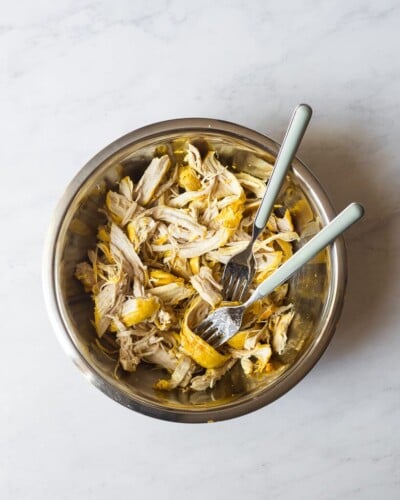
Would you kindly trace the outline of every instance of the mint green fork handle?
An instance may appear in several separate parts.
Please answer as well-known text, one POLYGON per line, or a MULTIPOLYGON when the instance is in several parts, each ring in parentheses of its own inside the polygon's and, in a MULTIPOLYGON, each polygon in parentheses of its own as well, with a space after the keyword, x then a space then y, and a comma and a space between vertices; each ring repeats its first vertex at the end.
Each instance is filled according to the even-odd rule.
POLYGON ((295 110, 278 154, 272 174, 268 182, 264 196, 256 216, 254 224, 255 228, 255 238, 262 231, 267 223, 276 199, 284 182, 286 175, 302 139, 311 117, 312 113, 311 107, 306 104, 300 104, 295 110))
POLYGON ((277 270, 261 284, 257 288, 249 299, 243 305, 244 309, 254 302, 264 297, 272 292, 277 287, 283 283, 293 274, 316 255, 337 237, 363 216, 364 210, 360 204, 356 203, 351 203, 324 228, 301 248, 277 270))

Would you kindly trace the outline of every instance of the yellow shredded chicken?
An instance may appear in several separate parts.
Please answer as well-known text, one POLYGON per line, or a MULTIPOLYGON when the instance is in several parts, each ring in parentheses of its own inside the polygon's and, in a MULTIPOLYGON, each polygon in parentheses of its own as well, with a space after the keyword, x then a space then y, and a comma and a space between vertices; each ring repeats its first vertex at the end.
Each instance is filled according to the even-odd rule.
MULTIPOLYGON (((199 391, 210 389, 235 366, 250 377, 270 373, 275 362, 269 362, 284 352, 289 328, 295 312, 292 304, 287 301, 288 285, 284 284, 245 313, 241 331, 217 351, 194 333, 194 327, 222 301, 222 289, 220 282, 224 264, 247 245, 251 236, 252 224, 272 168, 268 162, 254 158, 240 169, 236 163, 232 169, 223 165, 213 150, 202 156, 194 145, 180 140, 177 149, 162 148, 162 157, 155 156, 136 185, 129 176, 121 177, 116 189, 107 191, 103 210, 108 220, 97 229, 98 246, 88 252, 89 260, 77 265, 75 275, 87 292, 92 294, 94 304, 93 323, 99 338, 110 336, 118 346, 118 364, 124 371, 133 372, 140 363, 149 363, 165 370, 167 376, 157 382, 155 388, 159 390, 181 389, 199 391)), ((254 246, 256 270, 250 292, 293 254, 292 242, 298 239, 290 211, 278 205, 265 230, 254 246)), ((303 209, 300 203, 294 208, 298 212, 303 209)))

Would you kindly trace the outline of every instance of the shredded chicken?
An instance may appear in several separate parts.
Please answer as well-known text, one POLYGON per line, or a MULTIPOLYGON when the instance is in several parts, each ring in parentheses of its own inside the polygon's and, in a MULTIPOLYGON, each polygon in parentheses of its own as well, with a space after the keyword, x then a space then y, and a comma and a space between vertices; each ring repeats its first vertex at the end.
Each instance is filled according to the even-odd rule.
POLYGON ((264 194, 265 190, 265 183, 260 179, 249 174, 244 172, 239 172, 241 173, 236 174, 236 177, 239 181, 241 185, 249 191, 255 194, 257 198, 262 198, 264 194))
POLYGON ((221 292, 222 287, 213 277, 211 269, 207 266, 202 266, 199 271, 199 273, 191 277, 190 281, 195 290, 197 291, 201 298, 208 302, 211 306, 215 307, 222 299, 221 292))
POLYGON ((105 332, 108 328, 111 322, 111 318, 110 315, 116 300, 116 284, 111 283, 104 285, 94 299, 95 305, 94 318, 97 334, 101 337, 105 332))
POLYGON ((273 327, 272 344, 273 348, 278 354, 282 354, 285 348, 287 340, 287 332, 294 315, 294 311, 290 311, 285 314, 282 314, 275 317, 273 323, 273 327))
POLYGON ((170 305, 174 305, 188 298, 193 294, 193 290, 188 286, 183 283, 175 282, 150 289, 149 292, 153 295, 157 297, 165 304, 170 305))
POLYGON ((207 236, 202 240, 181 244, 179 251, 179 255, 183 258, 189 258, 198 257, 218 248, 224 244, 229 236, 229 231, 224 228, 217 231, 213 234, 207 236))
POLYGON ((152 199, 158 187, 163 180, 171 165, 171 162, 167 154, 159 158, 154 158, 149 165, 135 188, 133 194, 137 203, 143 206, 147 206, 152 199))
MULTIPOLYGON (((122 177, 123 165, 119 165, 112 176, 120 176, 117 189, 107 192, 103 210, 108 222, 99 227, 97 247, 88 251, 89 261, 77 264, 75 275, 94 300, 94 324, 98 337, 118 345, 118 367, 133 373, 142 362, 164 369, 166 377, 159 380, 155 387, 160 390, 183 390, 202 391, 213 388, 235 365, 249 376, 269 373, 273 368, 273 360, 284 352, 290 325, 295 313, 293 305, 288 302, 288 284, 282 285, 266 298, 254 304, 245 313, 241 331, 217 351, 193 332, 194 327, 222 301, 220 280, 224 264, 234 255, 246 247, 250 239, 254 218, 272 168, 270 163, 248 152, 234 156, 232 170, 223 165, 215 151, 210 151, 203 157, 194 145, 182 142, 179 153, 172 147, 167 154, 153 159, 136 185, 129 176, 122 177)), ((278 205, 270 218, 266 229, 257 241, 254 248, 256 268, 252 290, 293 254, 292 242, 298 240, 290 211, 278 205)), ((312 224, 312 218, 307 214, 307 223, 312 224)), ((296 203, 298 213, 302 206, 296 203)))
POLYGON ((206 233, 206 228, 198 223, 188 214, 181 210, 167 207, 165 206, 159 207, 159 206, 148 210, 147 213, 155 219, 159 220, 181 227, 187 231, 192 233, 192 237, 201 237, 206 233))
POLYGON ((156 384, 156 388, 164 390, 170 390, 174 389, 179 386, 184 388, 190 383, 191 377, 196 365, 190 357, 184 355, 180 355, 180 358, 169 380, 165 380, 161 379, 156 384))
POLYGON ((110 233, 110 248, 115 260, 120 260, 127 273, 133 279, 133 288, 135 296, 142 296, 144 293, 145 267, 133 247, 125 233, 116 224, 112 223, 110 233))
POLYGON ((256 373, 260 373, 264 372, 267 364, 271 357, 272 353, 271 348, 269 344, 258 344, 250 349, 245 349, 241 350, 237 349, 232 352, 232 356, 235 358, 239 358, 243 369, 246 374, 256 373), (254 363, 251 358, 255 358, 256 360, 254 363))
POLYGON ((192 378, 190 388, 196 391, 201 391, 205 390, 209 388, 213 388, 218 381, 233 367, 237 360, 235 359, 231 359, 225 364, 219 368, 207 369, 204 374, 197 376, 192 378))
POLYGON ((106 205, 112 219, 123 226, 132 218, 134 214, 138 209, 137 203, 133 201, 128 199, 121 194, 109 190, 106 200, 106 205))

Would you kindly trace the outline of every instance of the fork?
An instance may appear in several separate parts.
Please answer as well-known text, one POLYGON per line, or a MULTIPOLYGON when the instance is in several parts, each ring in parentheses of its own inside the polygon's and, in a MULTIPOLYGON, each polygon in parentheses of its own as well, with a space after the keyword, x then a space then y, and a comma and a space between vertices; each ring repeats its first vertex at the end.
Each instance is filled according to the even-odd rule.
POLYGON ((279 268, 258 286, 248 300, 241 305, 237 306, 228 306, 219 308, 212 313, 195 328, 195 333, 199 335, 213 347, 218 347, 224 343, 237 333, 240 329, 243 317, 244 311, 255 302, 263 298, 269 294, 277 287, 284 282, 291 276, 301 267, 311 259, 342 233, 363 216, 364 210, 361 204, 355 203, 351 203, 315 236, 310 240, 279 268))
POLYGON ((225 300, 237 301, 243 298, 254 276, 255 270, 255 260, 253 252, 253 246, 258 237, 263 230, 270 216, 275 200, 278 195, 294 156, 298 148, 310 120, 312 113, 311 107, 306 104, 299 104, 293 114, 281 147, 278 154, 272 174, 267 185, 266 190, 256 215, 253 227, 252 236, 251 240, 245 249, 231 258, 225 266, 221 282, 222 286, 222 293, 225 300))

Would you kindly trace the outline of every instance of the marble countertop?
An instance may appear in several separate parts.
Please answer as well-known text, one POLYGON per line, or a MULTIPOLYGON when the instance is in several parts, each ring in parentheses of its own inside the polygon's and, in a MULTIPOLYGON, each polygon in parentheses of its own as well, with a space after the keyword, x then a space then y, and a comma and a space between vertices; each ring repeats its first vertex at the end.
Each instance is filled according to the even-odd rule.
POLYGON ((246 1, 127 1, 26 1, 2 3, 0 19, 0 204, 2 231, 0 297, 3 339, 0 357, 0 498, 5 499, 94 499, 118 498, 265 499, 400 499, 400 391, 399 275, 400 223, 399 174, 400 114, 399 3, 394 0, 375 2, 358 0, 278 2, 246 1), (354 200, 365 203, 366 219, 348 233, 349 277, 345 308, 335 338, 318 364, 302 382, 273 405, 241 418, 213 425, 183 425, 153 420, 117 405, 87 383, 65 355, 53 333, 44 306, 41 287, 41 259, 44 236, 54 207, 69 180, 92 155, 117 137, 144 124, 175 117, 194 116, 215 117, 243 124, 280 140, 293 107, 300 102, 311 103, 315 116, 298 154, 322 181, 337 210, 354 200))

